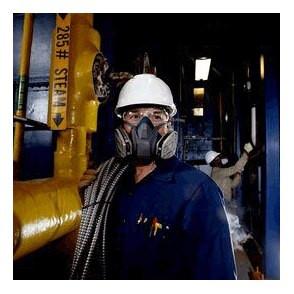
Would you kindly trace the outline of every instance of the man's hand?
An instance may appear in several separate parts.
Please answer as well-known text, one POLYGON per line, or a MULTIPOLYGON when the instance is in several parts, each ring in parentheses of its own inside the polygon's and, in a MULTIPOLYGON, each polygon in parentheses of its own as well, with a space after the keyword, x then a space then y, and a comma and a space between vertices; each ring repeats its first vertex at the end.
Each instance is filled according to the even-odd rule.
POLYGON ((78 186, 80 190, 90 185, 96 178, 97 173, 96 170, 92 169, 87 169, 80 179, 79 184, 78 186))
POLYGON ((249 142, 244 145, 244 150, 249 154, 253 149, 253 147, 251 143, 249 142))

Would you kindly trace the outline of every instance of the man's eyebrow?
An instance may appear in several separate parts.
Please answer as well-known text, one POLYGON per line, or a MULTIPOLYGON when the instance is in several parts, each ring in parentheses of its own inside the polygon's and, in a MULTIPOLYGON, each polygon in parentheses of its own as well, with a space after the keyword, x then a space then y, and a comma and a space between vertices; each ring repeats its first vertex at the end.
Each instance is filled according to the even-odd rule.
POLYGON ((139 112, 139 109, 131 109, 133 110, 128 110, 128 112, 139 112))

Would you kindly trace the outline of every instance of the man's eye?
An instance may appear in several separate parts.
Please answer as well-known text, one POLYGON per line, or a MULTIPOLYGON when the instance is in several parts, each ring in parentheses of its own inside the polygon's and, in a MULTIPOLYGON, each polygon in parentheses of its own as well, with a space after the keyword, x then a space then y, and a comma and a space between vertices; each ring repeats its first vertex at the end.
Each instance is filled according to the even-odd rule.
POLYGON ((139 114, 132 114, 131 118, 134 119, 139 119, 139 114))
POLYGON ((138 113, 130 113, 127 117, 128 120, 138 120, 140 116, 139 115, 138 113))
POLYGON ((162 119, 161 115, 154 114, 153 117, 154 120, 157 121, 158 121, 162 119))

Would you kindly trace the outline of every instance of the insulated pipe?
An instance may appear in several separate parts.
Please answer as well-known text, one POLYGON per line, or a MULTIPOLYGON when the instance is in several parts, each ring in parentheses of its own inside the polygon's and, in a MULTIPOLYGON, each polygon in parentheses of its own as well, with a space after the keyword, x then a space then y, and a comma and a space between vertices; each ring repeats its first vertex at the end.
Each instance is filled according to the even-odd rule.
POLYGON ((15 260, 40 248, 50 242, 74 230, 79 226, 81 211, 81 202, 76 182, 68 179, 57 179, 53 178, 49 179, 26 181, 15 181, 13 197, 14 205, 13 217, 14 223, 14 258, 15 260))
MULTIPOLYGON (((16 110, 15 114, 20 117, 25 117, 26 113, 27 92, 28 86, 29 72, 31 49, 33 33, 33 15, 27 12, 24 16, 23 33, 22 38, 20 58, 19 81, 18 85, 18 89, 16 97, 16 110)), ((23 142, 24 132, 24 126, 22 122, 15 122, 14 137, 13 162, 14 160, 14 172, 15 178, 19 177, 21 156, 23 142)))

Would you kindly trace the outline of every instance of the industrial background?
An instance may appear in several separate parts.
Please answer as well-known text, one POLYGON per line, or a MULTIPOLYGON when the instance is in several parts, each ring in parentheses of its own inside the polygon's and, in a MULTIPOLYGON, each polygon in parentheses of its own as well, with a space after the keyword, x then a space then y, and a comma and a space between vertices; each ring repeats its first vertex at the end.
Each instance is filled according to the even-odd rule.
POLYGON ((44 14, 14 14, 13 43, 14 67, 13 71, 14 107, 14 279, 66 279, 69 270, 75 232, 79 224, 81 203, 77 188, 78 180, 88 166, 94 167, 114 155, 115 149, 113 131, 118 122, 113 112, 119 91, 128 74, 153 73, 163 79, 171 88, 178 111, 173 123, 179 134, 179 145, 176 153, 180 159, 206 172, 205 153, 212 149, 226 153, 232 163, 240 156, 244 143, 251 141, 256 148, 244 171, 241 184, 235 191, 241 221, 253 237, 243 245, 245 260, 239 259, 239 279, 254 279, 254 273, 261 272, 266 279, 280 279, 279 245, 280 225, 279 101, 280 65, 280 14, 44 14), (195 60, 211 59, 208 79, 199 81, 195 80, 195 60), (63 65, 67 70, 63 72, 56 72, 55 64, 63 65), (59 50, 59 59, 50 55, 53 50, 59 50), (59 22, 63 24, 67 22, 70 30, 60 27, 59 22), (56 90, 61 98, 56 100, 56 90))

